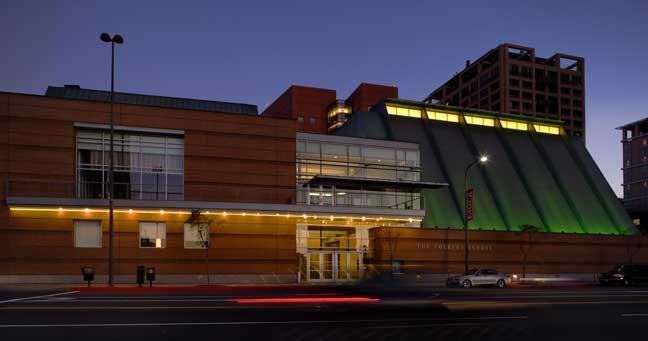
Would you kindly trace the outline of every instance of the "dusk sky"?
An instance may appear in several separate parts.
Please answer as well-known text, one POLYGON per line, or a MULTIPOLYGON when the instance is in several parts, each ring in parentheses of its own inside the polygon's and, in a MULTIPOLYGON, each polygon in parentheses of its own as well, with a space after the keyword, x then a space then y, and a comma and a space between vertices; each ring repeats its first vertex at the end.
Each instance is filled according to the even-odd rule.
POLYGON ((78 84, 85 88, 109 90, 110 48, 98 39, 101 32, 118 33, 124 36, 125 44, 118 47, 116 90, 126 92, 249 103, 258 105, 260 112, 293 83, 337 90, 338 98, 345 99, 361 81, 398 86, 401 98, 420 100, 462 68, 467 59, 474 60, 500 43, 508 42, 535 47, 537 56, 548 57, 557 51, 586 58, 586 115, 587 146, 615 191, 621 193, 621 156, 620 133, 614 127, 648 116, 648 1, 382 1, 168 1, 4 1, 0 7, 0 91, 43 94, 48 85, 78 84))

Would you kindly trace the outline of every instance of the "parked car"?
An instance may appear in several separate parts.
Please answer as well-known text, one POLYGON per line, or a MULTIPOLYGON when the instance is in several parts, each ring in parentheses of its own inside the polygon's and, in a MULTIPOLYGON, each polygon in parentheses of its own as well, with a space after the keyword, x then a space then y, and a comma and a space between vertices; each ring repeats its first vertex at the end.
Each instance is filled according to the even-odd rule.
POLYGON ((469 288, 475 286, 495 286, 499 288, 504 288, 507 284, 507 275, 492 269, 473 269, 475 270, 470 270, 464 275, 450 277, 447 282, 447 286, 461 286, 465 288, 469 288))
POLYGON ((602 273, 599 277, 599 283, 603 285, 635 285, 644 283, 648 283, 648 265, 639 265, 635 264, 633 265, 620 265, 615 267, 606 273, 602 273))

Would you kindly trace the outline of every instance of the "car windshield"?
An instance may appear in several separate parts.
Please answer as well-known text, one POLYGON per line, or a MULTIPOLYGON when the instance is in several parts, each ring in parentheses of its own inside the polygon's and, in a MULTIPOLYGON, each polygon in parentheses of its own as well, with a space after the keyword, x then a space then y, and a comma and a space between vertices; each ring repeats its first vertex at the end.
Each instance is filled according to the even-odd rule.
POLYGON ((467 270, 469 271, 465 272, 466 275, 470 275, 474 274, 479 270, 477 269, 470 269, 472 270, 467 270))

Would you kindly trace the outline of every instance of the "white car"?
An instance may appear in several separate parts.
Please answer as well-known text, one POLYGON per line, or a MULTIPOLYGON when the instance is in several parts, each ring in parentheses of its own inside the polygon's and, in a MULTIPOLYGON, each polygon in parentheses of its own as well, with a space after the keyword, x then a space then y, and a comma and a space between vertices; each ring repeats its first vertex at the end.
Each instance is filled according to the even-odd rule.
POLYGON ((495 286, 499 288, 504 288, 507 284, 507 275, 492 269, 472 269, 474 270, 469 270, 467 274, 463 275, 450 277, 447 282, 447 286, 461 286, 465 288, 469 288, 475 286, 495 286))

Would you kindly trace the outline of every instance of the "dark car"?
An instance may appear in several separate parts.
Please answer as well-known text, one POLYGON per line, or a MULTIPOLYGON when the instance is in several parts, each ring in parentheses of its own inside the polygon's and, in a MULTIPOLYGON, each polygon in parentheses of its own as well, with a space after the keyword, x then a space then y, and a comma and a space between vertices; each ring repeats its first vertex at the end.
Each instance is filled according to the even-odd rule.
POLYGON ((648 283, 648 265, 620 265, 607 272, 600 275, 599 280, 600 284, 605 285, 635 285, 644 283, 648 283))

